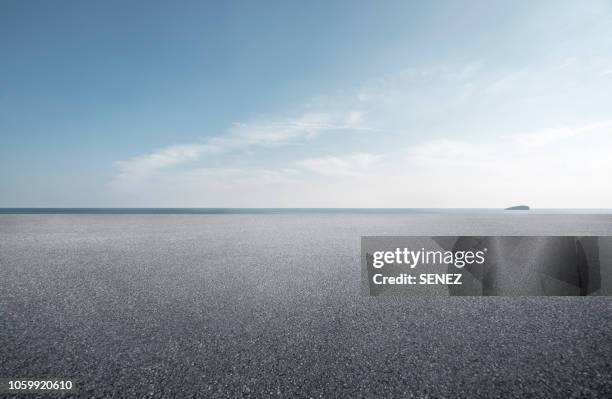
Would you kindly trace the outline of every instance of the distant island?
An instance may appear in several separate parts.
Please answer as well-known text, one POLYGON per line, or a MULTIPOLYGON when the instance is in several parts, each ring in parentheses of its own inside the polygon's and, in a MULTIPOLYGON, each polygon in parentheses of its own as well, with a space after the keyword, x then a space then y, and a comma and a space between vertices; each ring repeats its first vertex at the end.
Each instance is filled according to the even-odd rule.
POLYGON ((517 206, 512 206, 505 209, 506 210, 530 210, 530 207, 526 205, 519 205, 517 206))

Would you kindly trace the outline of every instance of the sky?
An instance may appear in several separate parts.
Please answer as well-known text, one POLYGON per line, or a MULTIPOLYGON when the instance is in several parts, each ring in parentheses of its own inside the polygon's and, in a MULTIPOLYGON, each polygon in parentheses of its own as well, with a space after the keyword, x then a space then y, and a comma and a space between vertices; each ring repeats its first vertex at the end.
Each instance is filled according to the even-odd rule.
POLYGON ((307 1, 129 1, 30 1, 4 0, 0 2, 0 207, 447 207, 494 208, 526 203, 537 208, 612 208, 612 1, 307 1))

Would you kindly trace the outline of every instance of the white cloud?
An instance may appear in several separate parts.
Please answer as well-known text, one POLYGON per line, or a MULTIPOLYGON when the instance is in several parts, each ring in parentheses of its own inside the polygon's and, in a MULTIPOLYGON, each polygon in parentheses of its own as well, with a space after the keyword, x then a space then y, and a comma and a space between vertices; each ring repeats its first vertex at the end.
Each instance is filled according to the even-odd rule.
MULTIPOLYGON (((393 170, 406 170, 406 173, 396 175, 395 180, 410 181, 416 188, 412 200, 418 201, 416 206, 442 206, 501 207, 519 203, 527 203, 535 207, 604 208, 612 201, 612 185, 606 184, 612 171, 612 159, 608 154, 612 141, 608 121, 570 128, 545 129, 536 135, 519 134, 489 141, 473 140, 450 141, 438 140, 421 143, 407 149, 405 163, 399 162, 393 166, 393 170), (525 145, 525 136, 534 139, 525 145)), ((396 196, 410 198, 406 194, 399 192, 396 196)))
POLYGON ((205 152, 214 150, 214 148, 206 145, 195 144, 189 145, 176 145, 161 149, 148 154, 138 156, 126 161, 117 161, 115 164, 123 175, 127 174, 137 176, 145 175, 161 169, 186 163, 197 159, 205 152))
POLYGON ((357 111, 350 111, 347 116, 346 119, 346 123, 347 127, 362 127, 364 122, 364 116, 363 112, 357 111))
POLYGON ((411 161, 419 165, 435 165, 447 167, 450 166, 456 167, 461 165, 484 166, 488 165, 496 161, 489 152, 486 146, 459 140, 438 139, 417 144, 408 148, 406 152, 411 161))
POLYGON ((399 73, 370 81, 355 90, 354 95, 320 100, 309 104, 295 117, 268 117, 232 125, 222 134, 191 145, 173 146, 117 163, 119 171, 112 184, 124 206, 163 206, 280 207, 285 206, 388 207, 500 207, 520 203, 543 207, 608 207, 612 200, 612 186, 606 183, 612 173, 612 158, 607 153, 612 146, 612 126, 606 104, 609 94, 603 89, 596 69, 583 79, 579 75, 587 63, 569 59, 556 58, 545 65, 488 70, 484 62, 407 69, 399 73), (335 141, 330 133, 364 131, 371 133, 355 141, 353 136, 339 136, 335 141), (270 154, 286 155, 267 161, 270 154), (232 156, 250 153, 251 158, 232 156), (350 139, 350 147, 343 144, 350 139))
POLYGON ((131 179, 148 175, 163 169, 195 161, 201 158, 205 154, 219 154, 254 147, 274 147, 312 140, 322 133, 327 132, 349 130, 368 130, 363 124, 363 115, 357 111, 350 111, 345 113, 336 114, 328 113, 311 113, 292 118, 281 118, 255 121, 247 123, 236 123, 223 135, 211 137, 201 143, 182 145, 175 145, 159 149, 150 153, 137 156, 125 161, 116 161, 115 166, 120 170, 119 179, 131 179))
POLYGON ((337 124, 332 115, 326 114, 306 114, 295 118, 288 118, 265 121, 258 121, 250 123, 235 123, 229 131, 224 136, 213 138, 212 142, 220 145, 228 149, 244 147, 245 146, 266 146, 283 145, 296 140, 305 139, 311 139, 324 131, 341 129, 345 126, 337 124))
POLYGON ((513 70, 509 72, 493 78, 493 80, 485 83, 485 87, 482 89, 484 94, 496 95, 505 94, 512 92, 525 86, 533 72, 523 68, 518 70, 513 70))
POLYGON ((367 130, 361 113, 357 111, 342 111, 336 112, 306 113, 297 117, 257 120, 246 123, 236 123, 223 135, 211 138, 208 143, 223 150, 230 150, 253 146, 274 146, 285 145, 301 141, 309 141, 326 132, 350 130, 367 130))
POLYGON ((125 198, 141 206, 292 207, 503 207, 519 203, 526 203, 535 207, 604 208, 612 201, 612 186, 607 183, 612 172, 612 158, 608 154, 612 144, 612 136, 603 127, 598 130, 592 126, 607 126, 605 122, 569 129, 579 131, 590 131, 588 135, 563 135, 562 139, 549 141, 547 145, 523 145, 520 139, 525 133, 484 141, 477 139, 443 139, 425 141, 403 148, 390 148, 386 154, 354 153, 303 159, 275 168, 193 168, 185 170, 158 170, 148 179, 135 179, 122 187, 125 198))
POLYGON ((551 128, 546 128, 534 131, 529 133, 517 135, 515 138, 519 144, 528 147, 535 147, 548 145, 554 142, 582 135, 597 132, 602 130, 612 132, 612 121, 604 121, 600 122, 579 126, 566 126, 551 128))
POLYGON ((405 100, 419 94, 422 101, 426 97, 431 97, 430 92, 439 91, 443 86, 448 94, 452 94, 459 87, 463 87, 473 81, 484 67, 484 63, 479 60, 457 64, 441 64, 406 68, 394 74, 390 74, 365 82, 357 91, 355 98, 359 103, 367 103, 376 107, 381 104, 405 104, 405 100))
POLYGON ((357 176, 363 174, 378 161, 380 160, 381 156, 365 153, 358 153, 342 156, 330 156, 305 159, 294 163, 299 167, 324 176, 331 176, 340 177, 357 176))
POLYGON ((571 66, 577 62, 577 58, 575 57, 567 57, 561 62, 560 67, 561 69, 570 67, 571 66))

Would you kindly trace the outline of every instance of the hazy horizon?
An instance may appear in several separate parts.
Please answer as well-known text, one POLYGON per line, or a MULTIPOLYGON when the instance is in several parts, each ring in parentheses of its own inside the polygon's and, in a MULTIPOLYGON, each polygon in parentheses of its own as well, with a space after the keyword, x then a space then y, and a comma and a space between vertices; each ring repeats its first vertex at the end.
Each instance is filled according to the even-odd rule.
POLYGON ((0 208, 0 215, 37 214, 47 214, 51 215, 68 214, 115 215, 113 214, 140 215, 227 215, 252 214, 266 215, 315 214, 397 214, 432 215, 436 214, 459 215, 541 215, 607 215, 612 214, 612 208, 531 208, 527 210, 514 210, 502 208, 359 208, 355 207, 335 208, 293 208, 289 207, 271 208, 262 207, 236 208, 219 207, 215 208, 187 207, 179 208, 163 207, 159 208, 147 207, 79 207, 70 208, 60 207, 35 207, 31 208, 19 207, 0 208))

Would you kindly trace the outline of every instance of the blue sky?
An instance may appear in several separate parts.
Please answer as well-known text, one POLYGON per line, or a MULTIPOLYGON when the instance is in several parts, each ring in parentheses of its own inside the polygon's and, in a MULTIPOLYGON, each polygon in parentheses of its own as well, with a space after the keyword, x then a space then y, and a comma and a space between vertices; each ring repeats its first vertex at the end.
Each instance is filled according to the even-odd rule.
POLYGON ((539 207, 610 207, 612 163, 608 154, 612 144, 612 1, 428 2, 296 2, 127 2, 6 1, 0 3, 0 206, 85 207, 96 206, 297 207, 493 207, 524 203, 539 207))

